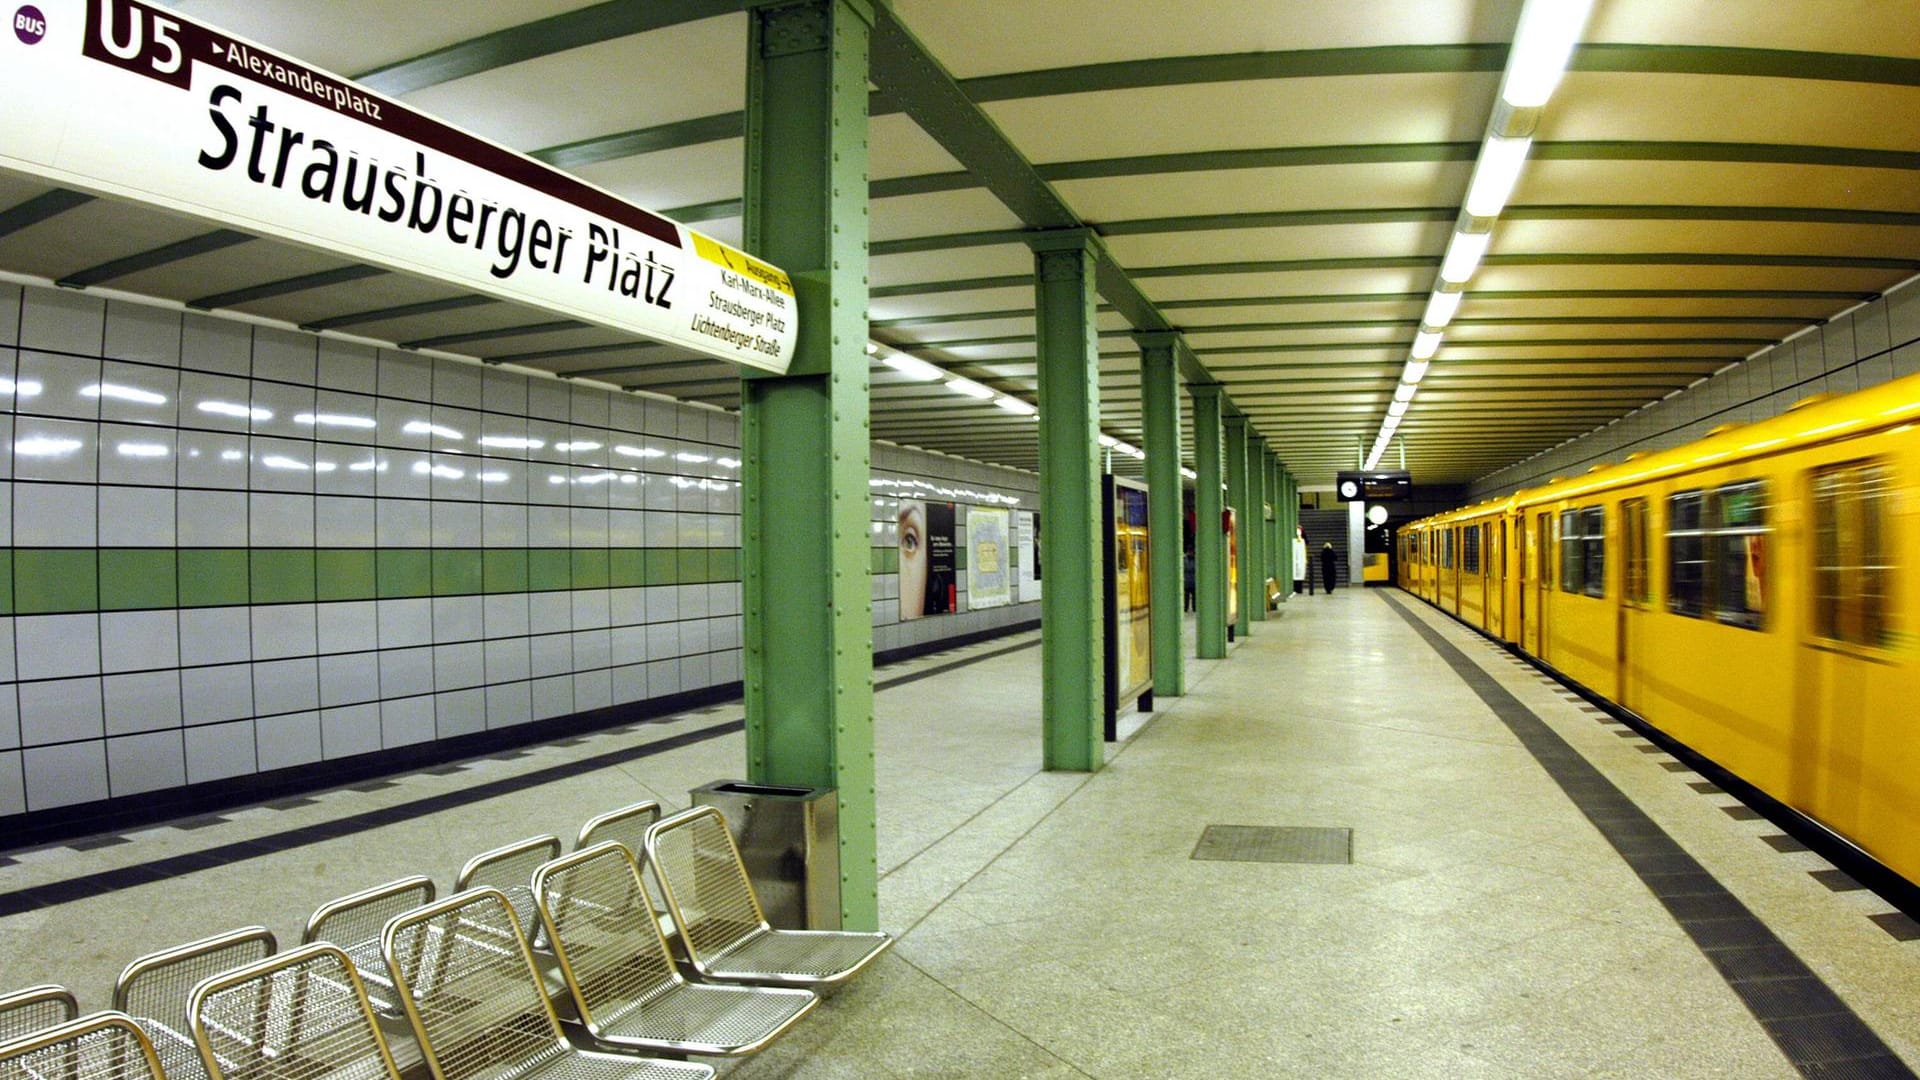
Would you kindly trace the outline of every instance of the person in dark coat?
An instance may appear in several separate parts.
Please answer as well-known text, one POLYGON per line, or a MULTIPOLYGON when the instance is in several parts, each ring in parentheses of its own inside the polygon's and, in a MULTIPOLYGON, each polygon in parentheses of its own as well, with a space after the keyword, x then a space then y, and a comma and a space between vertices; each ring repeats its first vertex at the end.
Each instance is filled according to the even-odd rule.
POLYGON ((1322 584, 1325 591, 1328 595, 1335 589, 1337 554, 1331 542, 1326 542, 1320 553, 1322 584))

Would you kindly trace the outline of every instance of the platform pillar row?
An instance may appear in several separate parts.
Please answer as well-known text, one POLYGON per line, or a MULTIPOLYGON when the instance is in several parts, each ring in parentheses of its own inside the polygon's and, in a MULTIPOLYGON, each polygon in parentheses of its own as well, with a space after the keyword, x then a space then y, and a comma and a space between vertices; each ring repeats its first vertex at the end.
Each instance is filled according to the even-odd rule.
POLYGON ((1047 577, 1041 600, 1043 764, 1048 770, 1093 771, 1104 765, 1104 567, 1100 508, 1101 486, 1095 274, 1096 240, 1089 229, 1067 229, 1033 234, 1027 240, 1035 254, 1041 515, 1045 525, 1047 577))
POLYGON ((799 337, 795 356, 786 375, 745 374, 742 384, 742 594, 747 773, 754 782, 835 788, 838 796, 842 926, 863 930, 878 929, 869 552, 869 360, 864 350, 867 320, 867 123, 868 43, 874 12, 864 0, 749 1, 744 247, 787 271, 794 279, 799 337))
POLYGON ((1180 400, 1176 354, 1178 335, 1169 331, 1135 334, 1141 349, 1143 436, 1149 494, 1149 532, 1153 685, 1155 697, 1184 695, 1184 660, 1182 634, 1184 615, 1184 556, 1183 552, 1180 400))
POLYGON ((1272 514, 1265 523, 1267 573, 1275 580, 1280 602, 1284 602, 1290 585, 1282 576, 1282 556, 1280 530, 1283 502, 1278 463, 1273 451, 1269 448, 1264 455, 1262 465, 1272 514))
POLYGON ((1244 415, 1229 415, 1224 418, 1224 453, 1226 464, 1227 502, 1236 512, 1235 550, 1230 557, 1234 560, 1234 572, 1237 577, 1235 633, 1243 638, 1250 634, 1252 618, 1251 583, 1253 569, 1248 538, 1250 523, 1251 496, 1247 464, 1249 445, 1249 425, 1244 415))
POLYGON ((1224 395, 1219 384, 1192 384, 1188 387, 1193 400, 1196 488, 1196 652, 1199 659, 1222 659, 1226 654, 1225 611, 1226 580, 1222 485, 1223 455, 1222 409, 1224 395))

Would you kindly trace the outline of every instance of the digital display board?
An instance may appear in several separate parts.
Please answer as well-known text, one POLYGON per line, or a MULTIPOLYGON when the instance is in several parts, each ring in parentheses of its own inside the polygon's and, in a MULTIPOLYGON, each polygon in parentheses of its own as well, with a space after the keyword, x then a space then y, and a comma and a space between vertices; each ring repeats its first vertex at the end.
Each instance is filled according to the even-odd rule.
POLYGON ((1362 501, 1371 503, 1404 500, 1411 496, 1411 474, 1405 470, 1376 470, 1372 471, 1341 471, 1337 473, 1335 489, 1339 500, 1345 502, 1362 501))

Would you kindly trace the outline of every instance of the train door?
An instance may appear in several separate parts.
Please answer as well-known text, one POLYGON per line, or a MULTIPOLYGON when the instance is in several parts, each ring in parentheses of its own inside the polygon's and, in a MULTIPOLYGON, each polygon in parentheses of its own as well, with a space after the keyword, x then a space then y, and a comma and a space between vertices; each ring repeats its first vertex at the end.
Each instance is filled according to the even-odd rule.
POLYGON ((1496 572, 1490 619, 1494 627, 1494 633, 1503 641, 1511 639, 1507 622, 1507 579, 1511 569, 1509 545, 1510 541, 1510 525, 1504 517, 1492 528, 1497 540, 1493 550, 1496 572))
POLYGON ((1513 529, 1515 571, 1517 575, 1516 587, 1517 607, 1517 627, 1513 640, 1526 647, 1530 630, 1530 612, 1528 593, 1532 579, 1532 563, 1530 551, 1526 550, 1527 532, 1524 515, 1517 519, 1518 524, 1513 529))
POLYGON ((1553 583, 1552 560, 1555 547, 1551 533, 1552 525, 1552 514, 1544 512, 1536 516, 1534 579, 1535 616, 1530 625, 1531 635, 1530 652, 1545 661, 1548 638, 1548 595, 1553 583))
POLYGON ((1621 503, 1620 532, 1621 557, 1617 560, 1622 567, 1621 601, 1617 606, 1617 681, 1620 704, 1636 711, 1643 707, 1642 690, 1638 661, 1644 652, 1652 613, 1650 545, 1651 520, 1648 499, 1632 498, 1621 503))

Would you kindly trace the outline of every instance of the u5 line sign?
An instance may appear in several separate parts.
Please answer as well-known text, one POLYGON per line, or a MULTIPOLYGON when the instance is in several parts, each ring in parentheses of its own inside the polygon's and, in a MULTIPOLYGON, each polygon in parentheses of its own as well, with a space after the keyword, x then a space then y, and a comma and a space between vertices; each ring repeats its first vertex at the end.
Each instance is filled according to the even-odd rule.
POLYGON ((10 31, 0 41, 0 167, 83 190, 134 200, 384 267, 447 281, 482 293, 776 373, 787 370, 798 331, 792 284, 785 272, 544 164, 422 114, 382 95, 167 10, 130 0, 37 0, 12 11, 10 31))

